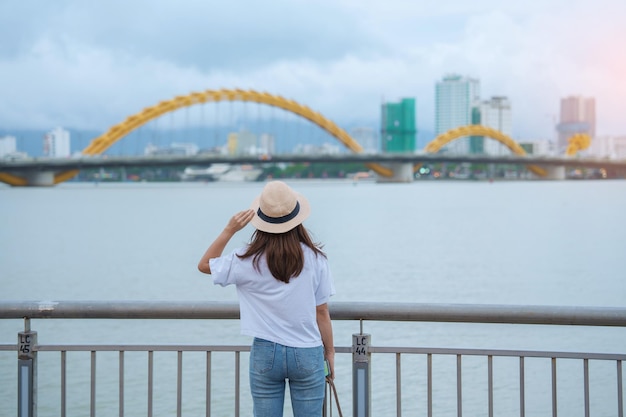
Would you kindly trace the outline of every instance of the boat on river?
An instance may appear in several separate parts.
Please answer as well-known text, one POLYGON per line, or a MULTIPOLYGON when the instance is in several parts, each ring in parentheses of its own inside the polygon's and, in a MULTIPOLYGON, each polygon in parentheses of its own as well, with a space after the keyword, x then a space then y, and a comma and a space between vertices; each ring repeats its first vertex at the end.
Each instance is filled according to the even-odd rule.
POLYGON ((235 165, 224 163, 218 163, 205 167, 186 167, 181 177, 182 181, 227 181, 231 182, 246 181, 255 181, 259 180, 262 174, 262 169, 249 165, 235 165))

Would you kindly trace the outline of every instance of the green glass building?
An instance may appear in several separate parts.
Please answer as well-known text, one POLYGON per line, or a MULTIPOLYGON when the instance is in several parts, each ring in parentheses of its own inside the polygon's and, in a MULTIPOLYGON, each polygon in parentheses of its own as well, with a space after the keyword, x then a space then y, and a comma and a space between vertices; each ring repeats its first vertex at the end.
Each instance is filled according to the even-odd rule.
POLYGON ((413 153, 416 148, 416 134, 417 136, 416 122, 415 99, 411 98, 406 98, 397 103, 385 103, 382 105, 381 136, 381 147, 383 152, 390 153, 413 153))
MULTIPOLYGON (((470 136, 469 145, 469 150, 471 154, 485 154, 485 145, 484 147, 485 139, 483 136, 470 136)), ((471 119, 472 125, 481 125, 481 113, 480 108, 476 107, 472 107, 472 117, 471 119)))

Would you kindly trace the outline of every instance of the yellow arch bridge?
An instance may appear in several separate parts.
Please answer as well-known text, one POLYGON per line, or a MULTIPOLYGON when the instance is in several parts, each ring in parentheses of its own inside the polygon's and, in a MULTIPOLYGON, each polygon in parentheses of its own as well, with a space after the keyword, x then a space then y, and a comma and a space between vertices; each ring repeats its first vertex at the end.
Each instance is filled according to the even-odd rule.
MULTIPOLYGON (((344 130, 318 112, 313 111, 308 107, 291 100, 264 92, 259 92, 252 90, 230 89, 219 89, 193 93, 161 102, 126 118, 123 122, 113 126, 108 131, 92 140, 90 144, 82 151, 82 155, 96 155, 101 154, 132 131, 165 114, 186 107, 209 102, 231 101, 253 102, 267 105, 281 109, 301 117, 315 124, 334 137, 350 150, 355 153, 362 153, 364 148, 344 130)), ((453 129, 437 137, 424 148, 426 152, 435 153, 451 142, 466 136, 482 136, 491 138, 501 143, 517 155, 523 156, 527 153, 521 146, 508 136, 494 129, 478 125, 471 125, 453 129)), ((589 146, 590 138, 586 135, 576 135, 570 139, 570 145, 566 153, 573 156, 579 150, 584 149, 589 146)), ((28 179, 14 174, 6 173, 0 173, 0 181, 15 186, 21 186, 28 185, 28 179)), ((394 171, 390 168, 371 162, 368 167, 383 177, 390 177, 394 175, 394 171)), ((56 184, 68 180, 77 175, 78 170, 70 170, 54 174, 53 183, 56 184)), ((547 172, 542 168, 530 165, 527 168, 539 176, 546 176, 547 172)), ((413 167, 414 172, 419 169, 420 163, 413 167)))

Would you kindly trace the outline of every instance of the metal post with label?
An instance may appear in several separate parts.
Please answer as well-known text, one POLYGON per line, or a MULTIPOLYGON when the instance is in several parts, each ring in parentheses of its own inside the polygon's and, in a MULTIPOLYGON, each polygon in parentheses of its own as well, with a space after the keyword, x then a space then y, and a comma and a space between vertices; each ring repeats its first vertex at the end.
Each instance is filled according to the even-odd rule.
POLYGON ((25 330, 18 333, 18 417, 36 417, 37 413, 36 409, 37 379, 37 363, 36 359, 37 355, 33 348, 37 342, 37 333, 30 330, 30 320, 25 317, 25 330))
POLYGON ((369 349, 371 335, 362 333, 353 335, 352 351, 353 355, 353 417, 370 417, 371 395, 370 373, 371 366, 370 362, 371 356, 369 349))

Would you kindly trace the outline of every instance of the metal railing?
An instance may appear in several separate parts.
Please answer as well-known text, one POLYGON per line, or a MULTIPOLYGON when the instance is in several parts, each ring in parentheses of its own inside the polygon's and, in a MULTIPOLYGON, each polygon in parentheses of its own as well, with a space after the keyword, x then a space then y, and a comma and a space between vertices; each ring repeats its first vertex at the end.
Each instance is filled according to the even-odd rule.
MULTIPOLYGON (((433 357, 451 357, 456 359, 456 372, 451 378, 456 380, 454 407, 458 416, 462 416, 464 411, 464 357, 486 357, 487 371, 487 416, 497 414, 494 407, 494 358, 518 358, 519 415, 525 417, 528 401, 526 393, 528 385, 526 373, 528 360, 543 358, 550 361, 551 415, 555 417, 559 414, 557 360, 581 360, 583 372, 582 391, 584 413, 586 417, 591 415, 589 361, 614 362, 615 376, 613 387, 617 401, 608 414, 623 417, 623 382, 622 363, 626 358, 626 353, 607 353, 551 351, 379 346, 371 344, 371 336, 363 332, 363 322, 368 321, 405 322, 526 324, 532 325, 626 327, 626 309, 618 308, 434 304, 389 303, 332 303, 330 307, 332 320, 359 321, 361 331, 352 335, 352 346, 336 347, 338 355, 352 353, 352 408, 354 416, 370 416, 372 412, 372 379, 378 376, 373 373, 371 355, 395 355, 395 387, 390 395, 395 397, 395 414, 400 417, 404 409, 403 368, 407 357, 424 357, 426 364, 425 391, 423 401, 426 414, 430 417, 437 411, 434 406, 433 393, 433 357)), ((67 369, 67 352, 90 352, 89 411, 91 416, 96 416, 97 356, 98 352, 118 352, 118 416, 125 415, 125 396, 129 387, 125 384, 126 357, 129 352, 148 352, 147 395, 147 416, 154 415, 154 352, 176 352, 176 416, 183 415, 183 354, 190 352, 206 352, 204 391, 205 415, 211 416, 213 380, 213 354, 230 351, 234 356, 234 416, 241 414, 241 369, 242 353, 249 352, 249 346, 236 345, 96 344, 40 344, 35 331, 30 328, 32 319, 168 319, 235 320, 240 317, 237 303, 192 302, 0 302, 0 319, 24 319, 24 331, 18 333, 18 344, 0 344, 0 351, 18 351, 18 374, 1 377, 14 380, 18 388, 17 412, 20 417, 37 415, 37 399, 43 389, 37 386, 38 353, 60 352, 60 415, 66 417, 68 384, 67 369)), ((341 392, 344 412, 348 412, 348 391, 341 392)), ((411 385, 411 392, 417 388, 411 385)))

